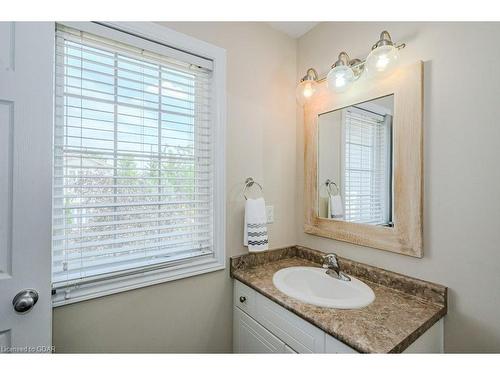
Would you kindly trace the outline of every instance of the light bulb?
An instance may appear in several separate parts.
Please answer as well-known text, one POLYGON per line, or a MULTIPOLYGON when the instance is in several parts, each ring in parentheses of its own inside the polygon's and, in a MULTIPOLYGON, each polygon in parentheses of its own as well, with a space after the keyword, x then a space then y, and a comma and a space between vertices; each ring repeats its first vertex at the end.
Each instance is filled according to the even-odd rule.
POLYGON ((296 97, 298 102, 302 105, 304 105, 315 93, 317 89, 317 83, 313 80, 305 80, 301 82, 300 82, 296 90, 296 97))
POLYGON ((372 77, 377 76, 381 77, 389 75, 397 65, 399 61, 399 53, 398 48, 392 45, 383 45, 385 46, 380 46, 371 51, 366 60, 365 69, 368 75, 372 77))
POLYGON ((310 98, 314 93, 315 89, 313 88, 313 84, 310 83, 312 82, 306 82, 306 83, 303 88, 303 96, 306 98, 310 98))
POLYGON ((349 66, 343 65, 339 65, 331 69, 327 76, 327 81, 328 87, 336 92, 341 93, 346 91, 351 85, 354 80, 354 75, 353 70, 349 66))

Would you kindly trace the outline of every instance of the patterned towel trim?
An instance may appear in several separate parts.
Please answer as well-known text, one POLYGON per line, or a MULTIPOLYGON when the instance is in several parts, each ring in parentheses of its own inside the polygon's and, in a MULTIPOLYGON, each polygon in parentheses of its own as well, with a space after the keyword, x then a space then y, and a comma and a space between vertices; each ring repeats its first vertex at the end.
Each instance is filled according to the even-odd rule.
POLYGON ((265 240, 259 241, 250 241, 249 239, 248 244, 254 246, 268 244, 268 240, 266 238, 265 240))
POLYGON ((247 224, 248 228, 261 228, 266 226, 266 223, 262 223, 256 224, 249 223, 247 224))
POLYGON ((267 230, 260 232, 248 232, 248 236, 257 237, 263 236, 267 235, 267 230))

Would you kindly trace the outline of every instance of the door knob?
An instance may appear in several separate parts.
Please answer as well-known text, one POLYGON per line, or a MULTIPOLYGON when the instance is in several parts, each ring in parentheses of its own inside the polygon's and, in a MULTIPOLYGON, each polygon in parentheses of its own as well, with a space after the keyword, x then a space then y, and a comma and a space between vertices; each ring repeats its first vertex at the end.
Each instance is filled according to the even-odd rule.
POLYGON ((15 311, 19 313, 25 313, 31 310, 38 300, 39 295, 37 291, 32 289, 26 289, 19 292, 14 298, 12 302, 15 311))

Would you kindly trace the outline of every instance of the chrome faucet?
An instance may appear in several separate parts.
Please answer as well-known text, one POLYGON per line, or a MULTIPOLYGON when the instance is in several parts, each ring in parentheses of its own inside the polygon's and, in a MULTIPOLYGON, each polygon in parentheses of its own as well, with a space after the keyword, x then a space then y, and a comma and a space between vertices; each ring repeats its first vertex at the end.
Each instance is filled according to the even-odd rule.
POLYGON ((326 274, 337 279, 344 281, 351 281, 351 278, 340 270, 340 268, 336 254, 331 253, 323 257, 323 263, 322 267, 327 269, 326 274))

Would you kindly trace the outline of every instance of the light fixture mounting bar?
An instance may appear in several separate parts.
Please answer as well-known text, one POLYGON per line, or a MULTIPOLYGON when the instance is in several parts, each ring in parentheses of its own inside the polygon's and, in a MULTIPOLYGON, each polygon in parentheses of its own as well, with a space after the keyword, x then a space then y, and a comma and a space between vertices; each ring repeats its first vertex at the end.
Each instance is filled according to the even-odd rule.
MULTIPOLYGON (((358 69, 363 67, 366 62, 366 59, 352 59, 360 61, 356 63, 352 65, 351 66, 351 67, 353 70, 358 69)), ((399 50, 403 49, 407 46, 406 45, 405 43, 399 43, 401 44, 396 44, 395 47, 399 50)), ((326 80, 326 75, 320 77, 317 75, 318 79, 317 77, 316 82, 320 83, 326 80)), ((309 68, 315 71, 316 73, 316 70, 312 68, 309 68)), ((307 75, 306 76, 300 80, 302 81, 307 75)))
POLYGON ((312 67, 308 68, 305 75, 301 78, 296 90, 296 96, 299 103, 303 105, 306 102, 311 99, 317 90, 317 84, 321 82, 327 81, 328 88, 333 90, 338 93, 342 93, 349 89, 350 86, 364 74, 370 77, 376 76, 381 77, 389 74, 398 63, 399 55, 398 51, 406 47, 405 43, 394 44, 389 31, 383 30, 380 34, 379 38, 375 44, 373 44, 370 52, 366 58, 362 59, 355 58, 351 59, 349 55, 344 51, 340 52, 336 61, 331 65, 331 69, 325 76, 319 77, 318 72, 312 67))

